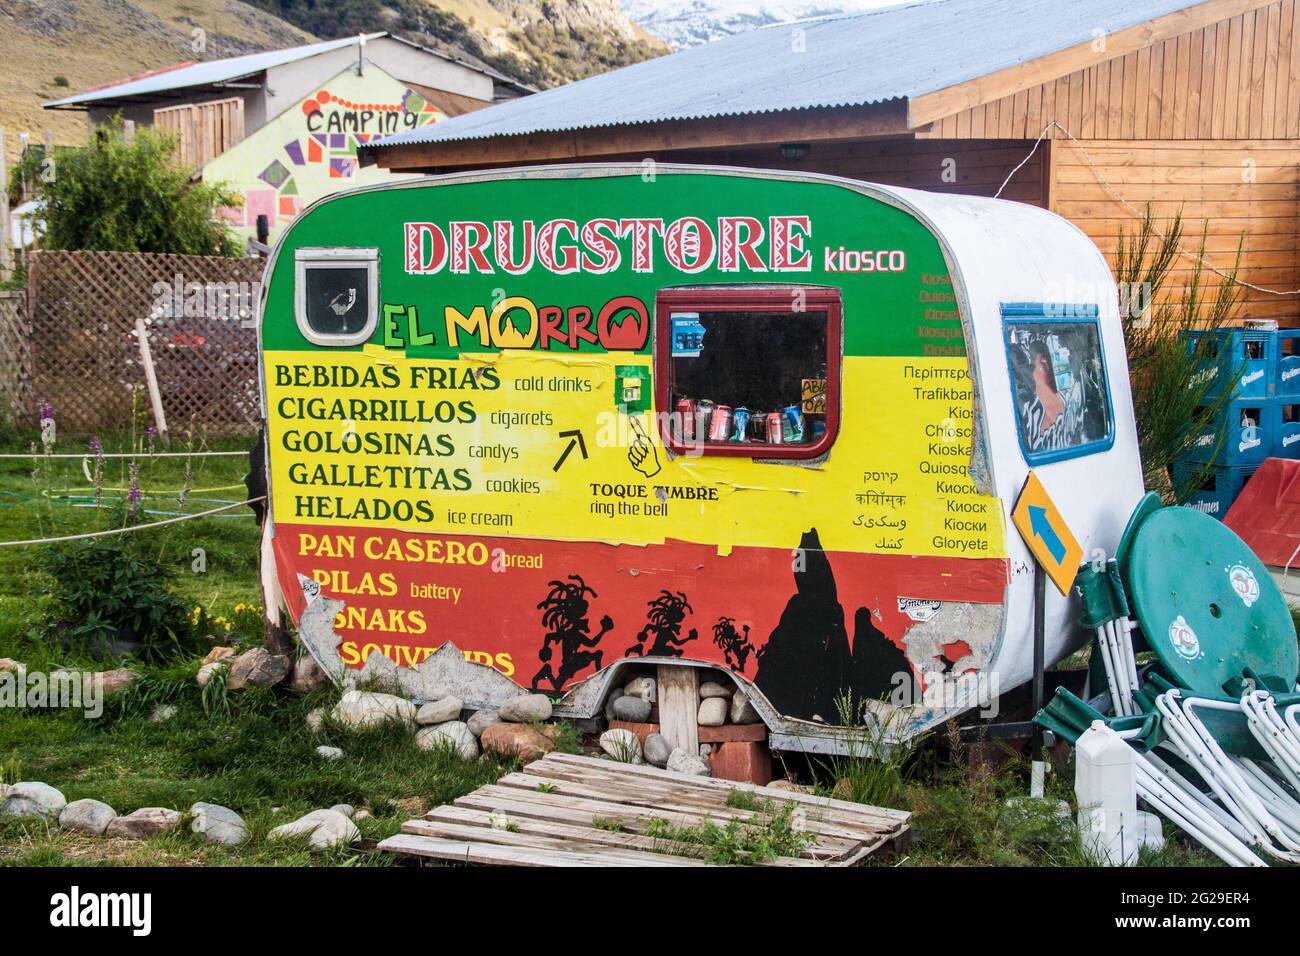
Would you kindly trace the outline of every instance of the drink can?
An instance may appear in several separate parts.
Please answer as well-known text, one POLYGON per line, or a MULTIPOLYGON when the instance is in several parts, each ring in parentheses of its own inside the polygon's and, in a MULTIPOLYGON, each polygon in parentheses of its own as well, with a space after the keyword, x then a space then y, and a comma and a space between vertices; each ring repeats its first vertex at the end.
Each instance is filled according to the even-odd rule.
POLYGON ((692 440, 704 442, 709 436, 711 421, 715 407, 715 402, 705 399, 696 400, 695 423, 694 430, 692 434, 692 440))
POLYGON ((782 414, 774 412, 766 415, 766 440, 768 444, 783 444, 783 437, 782 414))
POLYGON ((783 425, 783 438, 786 443, 802 442, 804 437, 804 422, 800 406, 795 404, 784 408, 782 413, 783 425))
POLYGON ((714 442, 724 442, 728 439, 732 422, 733 411, 730 406, 722 405, 717 405, 712 414, 708 436, 708 440, 714 442))
POLYGON ((746 441, 748 427, 750 416, 750 412, 748 408, 742 406, 734 409, 733 413, 733 429, 731 440, 737 442, 742 442, 746 441))
POLYGON ((677 401, 675 407, 674 424, 678 439, 685 442, 694 440, 695 434, 695 417, 696 413, 695 402, 689 399, 684 398, 677 401))

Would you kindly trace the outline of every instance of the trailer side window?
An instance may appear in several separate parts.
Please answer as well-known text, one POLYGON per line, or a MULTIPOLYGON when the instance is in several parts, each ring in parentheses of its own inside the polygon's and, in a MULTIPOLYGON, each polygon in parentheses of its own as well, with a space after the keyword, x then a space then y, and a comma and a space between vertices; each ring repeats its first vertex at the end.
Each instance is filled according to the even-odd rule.
POLYGON ((1044 464, 1110 449, 1114 441, 1113 415, 1096 306, 1008 304, 1003 306, 1003 328, 1018 435, 1024 457, 1029 464, 1044 464))
POLYGON ((838 289, 785 287, 743 288, 712 287, 663 290, 657 299, 656 383, 661 433, 666 446, 680 454, 730 455, 757 458, 814 458, 826 453, 834 440, 839 421, 842 314, 838 289))
POLYGON ((366 342, 377 325, 378 303, 378 250, 358 248, 304 248, 295 251, 295 310, 298 327, 307 340, 321 346, 353 346, 366 342))

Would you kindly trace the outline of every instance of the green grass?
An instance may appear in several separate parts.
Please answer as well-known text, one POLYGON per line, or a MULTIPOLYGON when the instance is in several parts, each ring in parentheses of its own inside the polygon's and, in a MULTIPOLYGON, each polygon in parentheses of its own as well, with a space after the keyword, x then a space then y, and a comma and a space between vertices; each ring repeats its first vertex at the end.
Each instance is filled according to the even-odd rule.
MULTIPOLYGON (((0 541, 23 540, 98 531, 110 526, 112 505, 124 498, 129 479, 127 459, 105 459, 101 508, 94 508, 94 489, 83 473, 81 459, 45 459, 39 455, 34 459, 0 459, 0 541)), ((258 533, 249 509, 229 513, 239 517, 215 516, 136 533, 179 571, 175 587, 189 601, 209 609, 212 614, 229 617, 237 604, 260 604, 256 578, 258 533), (200 556, 203 569, 193 570, 200 556)), ((0 547, 0 648, 23 636, 41 619, 49 604, 50 580, 34 568, 36 550, 49 544, 19 547, 0 547)), ((249 467, 245 456, 192 458, 191 489, 184 511, 191 513, 246 499, 243 477, 249 467)), ((144 509, 173 513, 179 511, 175 495, 185 484, 186 458, 150 458, 146 453, 138 461, 144 509)), ((250 443, 249 439, 195 442, 195 450, 245 451, 250 443)), ((130 436, 113 434, 102 439, 105 453, 129 451, 130 436)), ((0 444, 0 453, 28 453, 30 442, 12 438, 0 444)), ((57 444, 55 452, 85 453, 86 443, 68 441, 57 444)), ((185 451, 183 442, 173 440, 171 451, 185 451)), ((141 520, 157 520, 169 515, 153 515, 141 520)))

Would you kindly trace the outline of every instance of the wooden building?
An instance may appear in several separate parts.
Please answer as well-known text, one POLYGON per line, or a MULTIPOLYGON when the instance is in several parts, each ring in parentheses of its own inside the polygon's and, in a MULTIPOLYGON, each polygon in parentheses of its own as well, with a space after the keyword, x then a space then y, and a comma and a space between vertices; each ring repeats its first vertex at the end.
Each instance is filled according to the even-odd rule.
MULTIPOLYGON (((935 0, 931 2, 760 29, 381 141, 362 149, 362 159, 392 170, 438 172, 493 166, 619 159, 677 161, 807 170, 924 189, 995 195, 1048 207, 1073 221, 1109 255, 1149 202, 1160 217, 1182 211, 1188 224, 1187 250, 1193 253, 1204 221, 1211 267, 1230 268, 1239 239, 1245 239, 1241 280, 1244 316, 1300 325, 1300 261, 1295 243, 1300 222, 1300 17, 1296 0, 935 0)), ((1193 264, 1188 255, 1177 266, 1185 273, 1193 264)))

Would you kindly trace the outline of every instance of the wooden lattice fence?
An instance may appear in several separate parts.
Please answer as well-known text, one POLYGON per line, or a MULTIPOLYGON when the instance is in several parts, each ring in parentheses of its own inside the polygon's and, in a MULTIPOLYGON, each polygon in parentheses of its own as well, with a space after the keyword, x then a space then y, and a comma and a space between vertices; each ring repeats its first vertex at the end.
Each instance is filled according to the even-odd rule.
MULTIPOLYGON (((39 403, 53 404, 61 433, 86 433, 130 427, 133 407, 150 408, 136 326, 144 323, 166 420, 172 435, 191 427, 211 433, 238 433, 252 431, 258 419, 256 331, 253 322, 264 260, 132 253, 44 251, 33 253, 29 262, 26 327, 19 335, 0 330, 0 344, 7 352, 11 340, 26 343, 26 390, 7 394, 20 411, 18 418, 35 424, 39 403)), ((24 377, 0 362, 0 388, 24 377)))
POLYGON ((31 368, 30 328, 27 317, 27 294, 22 291, 2 291, 0 295, 0 419, 17 422, 33 404, 31 368))

